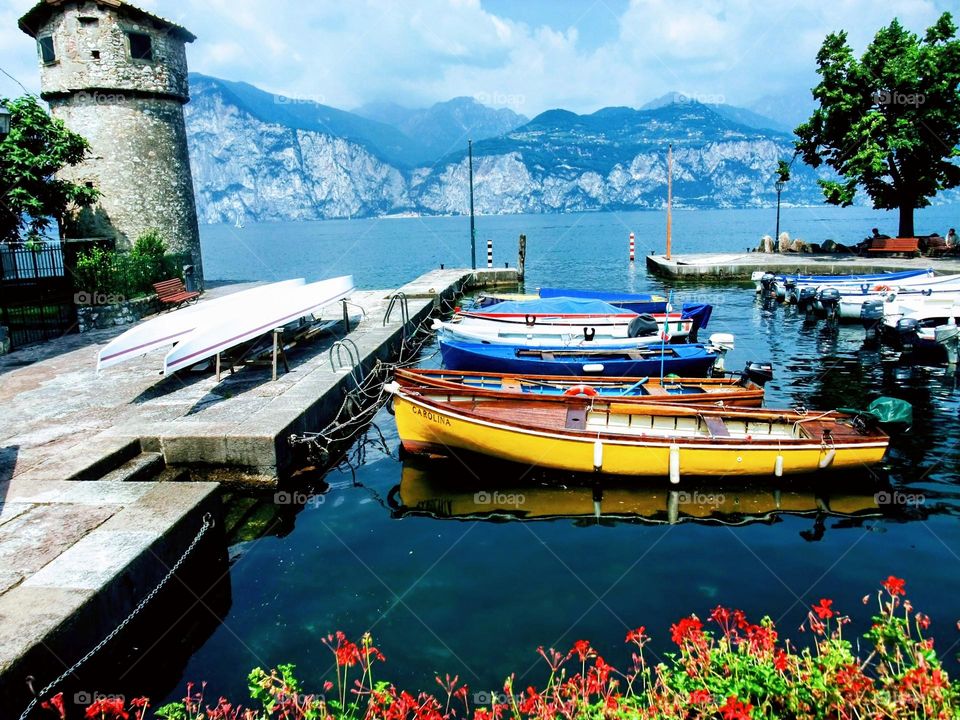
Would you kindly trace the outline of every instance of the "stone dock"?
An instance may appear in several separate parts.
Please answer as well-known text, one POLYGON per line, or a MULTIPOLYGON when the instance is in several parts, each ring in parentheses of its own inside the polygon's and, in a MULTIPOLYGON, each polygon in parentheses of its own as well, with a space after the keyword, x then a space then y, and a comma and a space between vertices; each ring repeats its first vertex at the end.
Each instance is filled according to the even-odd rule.
POLYGON ((674 255, 668 260, 664 255, 647 255, 646 268, 651 274, 665 279, 680 280, 749 280, 753 272, 793 273, 827 275, 876 273, 901 270, 933 268, 940 274, 960 273, 960 258, 933 258, 929 257, 913 258, 879 258, 832 254, 772 254, 751 252, 736 254, 696 254, 674 255))
MULTIPOLYGON (((38 691, 104 637, 151 591, 196 536, 207 513, 216 520, 221 514, 218 480, 244 480, 264 484, 275 483, 295 469, 296 458, 286 439, 292 434, 319 429, 332 419, 353 383, 351 366, 332 366, 329 350, 336 337, 319 338, 288 351, 290 370, 272 381, 270 367, 246 366, 216 381, 212 368, 162 377, 162 350, 97 374, 94 366, 99 348, 126 328, 118 328, 68 336, 0 357, 0 553, 0 706, 14 718, 30 699, 25 678, 29 677, 38 691)), ((443 301, 475 288, 517 285, 516 270, 435 270, 395 290, 357 291, 350 299, 350 311, 363 317, 347 336, 355 345, 361 375, 377 361, 395 358, 404 338, 443 301), (399 290, 407 299, 409 314, 404 322, 399 303, 384 323, 389 298, 399 290)), ((195 552, 205 563, 226 562, 222 529, 216 528, 200 541, 195 552)), ((226 294, 244 286, 230 286, 209 293, 226 294)), ((339 304, 328 312, 331 319, 343 314, 339 304)))

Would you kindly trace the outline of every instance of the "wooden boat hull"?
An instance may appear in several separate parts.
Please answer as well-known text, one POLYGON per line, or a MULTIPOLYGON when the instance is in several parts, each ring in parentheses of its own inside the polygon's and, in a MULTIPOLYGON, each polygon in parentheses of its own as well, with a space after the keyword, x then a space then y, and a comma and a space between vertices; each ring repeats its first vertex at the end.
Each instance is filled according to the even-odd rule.
POLYGON ((658 378, 627 378, 608 380, 597 378, 544 375, 536 376, 493 373, 453 372, 443 370, 401 369, 395 373, 395 380, 402 386, 444 389, 456 393, 475 392, 485 396, 513 398, 522 397, 563 402, 570 396, 565 393, 586 392, 623 402, 698 404, 715 404, 738 407, 761 407, 764 389, 752 381, 739 378, 671 378, 662 381, 658 378))
MULTIPOLYGON (((888 438, 882 434, 855 442, 834 442, 831 447, 813 438, 803 441, 786 438, 738 438, 692 439, 670 436, 667 422, 651 424, 654 434, 631 437, 587 430, 549 429, 533 422, 516 404, 487 418, 477 411, 477 402, 466 399, 458 403, 433 402, 421 395, 395 387, 394 408, 399 435, 405 451, 417 454, 455 455, 460 451, 477 453, 517 463, 580 473, 600 472, 613 475, 634 476, 687 477, 766 476, 814 473, 819 471, 861 467, 881 462, 888 444, 888 438), (501 419, 508 414, 513 421, 501 419)), ((582 402, 579 410, 586 416, 591 410, 582 402)))

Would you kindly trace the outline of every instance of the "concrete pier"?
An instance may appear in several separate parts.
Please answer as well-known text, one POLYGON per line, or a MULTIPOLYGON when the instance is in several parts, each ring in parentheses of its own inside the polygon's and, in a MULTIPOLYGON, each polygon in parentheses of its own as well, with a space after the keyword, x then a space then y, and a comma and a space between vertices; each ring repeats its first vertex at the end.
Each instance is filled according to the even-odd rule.
MULTIPOLYGON (((163 349, 96 374, 97 351, 126 327, 68 336, 0 357, 0 556, 0 708, 18 713, 29 699, 25 678, 32 674, 37 691, 110 632, 149 593, 194 538, 207 512, 220 521, 218 483, 199 480, 222 479, 273 483, 293 469, 294 457, 288 435, 323 428, 333 417, 353 383, 352 367, 332 368, 328 350, 336 337, 318 338, 289 350, 290 371, 271 381, 271 368, 245 366, 217 381, 212 367, 164 378, 160 373, 163 349)), ((393 359, 405 337, 443 300, 452 301, 459 293, 477 288, 516 285, 515 269, 432 271, 394 290, 360 291, 352 295, 350 310, 363 316, 347 336, 356 345, 361 375, 378 360, 393 359), (399 304, 384 323, 388 300, 399 291, 406 297, 410 314, 404 323, 399 304)), ((223 556, 222 530, 205 537, 196 550, 208 561, 223 556)), ((327 312, 331 319, 343 314, 339 303, 327 312)), ((235 286, 211 294, 235 291, 235 286)))
POLYGON ((749 280, 753 272, 791 273, 827 275, 876 273, 891 271, 932 268, 942 274, 960 273, 960 258, 899 258, 895 257, 885 258, 863 257, 851 255, 790 253, 786 254, 748 253, 728 254, 697 254, 673 255, 669 261, 663 255, 648 255, 645 260, 648 272, 662 278, 678 280, 749 280))

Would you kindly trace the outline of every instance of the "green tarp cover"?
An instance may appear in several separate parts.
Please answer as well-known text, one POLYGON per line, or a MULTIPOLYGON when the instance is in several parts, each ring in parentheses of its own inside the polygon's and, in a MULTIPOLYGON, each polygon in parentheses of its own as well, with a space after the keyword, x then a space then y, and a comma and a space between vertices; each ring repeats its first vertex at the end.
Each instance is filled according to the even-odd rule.
POLYGON ((879 397, 871 403, 866 410, 843 408, 838 411, 850 414, 865 414, 872 415, 879 423, 893 423, 912 424, 912 407, 910 403, 901 399, 886 397, 879 397))

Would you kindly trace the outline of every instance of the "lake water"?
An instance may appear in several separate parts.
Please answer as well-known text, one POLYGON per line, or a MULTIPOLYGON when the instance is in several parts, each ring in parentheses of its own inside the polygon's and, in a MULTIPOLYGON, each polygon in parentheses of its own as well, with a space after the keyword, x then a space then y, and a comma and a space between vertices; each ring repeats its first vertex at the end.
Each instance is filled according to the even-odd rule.
MULTIPOLYGON (((855 618, 853 631, 863 631, 870 620, 860 600, 890 574, 905 577, 913 603, 932 616, 940 653, 956 656, 960 610, 960 448, 960 398, 955 377, 942 368, 899 367, 863 345, 863 329, 805 324, 790 307, 767 309, 744 287, 685 284, 678 295, 716 305, 709 332, 734 332, 738 344, 726 363, 736 369, 748 359, 772 360, 777 377, 768 385, 768 405, 863 406, 882 393, 907 399, 914 404, 915 427, 895 437, 885 466, 874 476, 839 475, 814 484, 685 487, 672 524, 665 484, 607 484, 601 489, 571 486, 565 478, 535 476, 518 485, 503 468, 464 468, 455 464, 400 462, 393 419, 384 411, 375 419, 386 447, 369 440, 362 463, 327 474, 328 490, 300 507, 272 515, 272 494, 248 511, 250 527, 238 530, 231 551, 232 603, 223 621, 181 667, 147 655, 153 678, 145 690, 179 699, 187 681, 208 680, 208 694, 246 698, 245 676, 251 667, 293 662, 309 688, 319 688, 331 665, 322 637, 339 628, 355 638, 370 629, 390 662, 379 674, 405 687, 434 689, 434 673, 456 673, 475 690, 500 688, 505 675, 516 671, 519 686, 545 679, 534 649, 541 645, 566 650, 576 639, 589 638, 610 661, 626 664, 625 631, 642 623, 654 637, 654 651, 669 650, 669 624, 690 611, 705 617, 717 603, 741 608, 754 618, 770 613, 785 635, 798 639, 808 606, 826 596, 855 618), (515 506, 517 516, 477 517, 489 497, 515 506)), ((416 218, 202 228, 207 278, 225 281, 353 273, 361 287, 393 287, 433 267, 469 264, 467 221, 463 218, 416 218)), ((662 281, 646 276, 641 255, 662 248, 664 217, 655 213, 483 217, 478 220, 478 261, 484 262, 486 237, 494 238, 497 264, 515 260, 517 234, 528 235, 528 287, 545 284, 641 291, 666 289, 662 281), (639 260, 633 268, 626 261, 627 235, 636 232, 639 260)), ((772 229, 773 211, 677 211, 674 224, 675 252, 742 251, 772 229)), ((862 209, 784 208, 781 227, 809 241, 857 242, 875 226, 894 235, 895 217, 862 209)), ((960 207, 941 207, 919 213, 917 230, 941 232, 960 223, 960 207)), ((243 498, 229 506, 248 508, 254 499, 243 498)), ((423 363, 438 363, 430 345, 423 363)))

